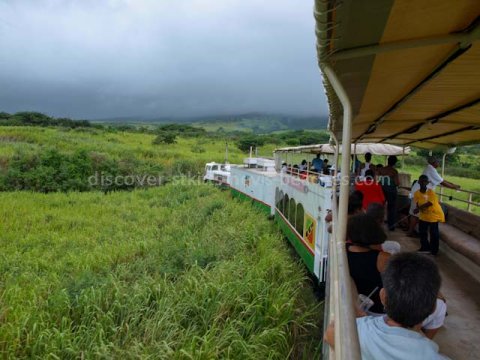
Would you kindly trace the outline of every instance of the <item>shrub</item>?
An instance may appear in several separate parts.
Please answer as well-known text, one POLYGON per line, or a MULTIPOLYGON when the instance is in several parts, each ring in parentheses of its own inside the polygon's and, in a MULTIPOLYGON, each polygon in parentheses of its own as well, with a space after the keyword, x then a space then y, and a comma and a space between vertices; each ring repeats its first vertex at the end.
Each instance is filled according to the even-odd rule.
POLYGON ((172 132, 163 132, 159 134, 158 134, 152 143, 155 145, 164 144, 172 144, 176 143, 176 134, 172 132))
POLYGON ((254 135, 248 135, 238 140, 236 145, 240 150, 244 152, 248 152, 252 146, 252 148, 259 147, 263 145, 264 145, 265 141, 264 139, 258 136, 254 135))

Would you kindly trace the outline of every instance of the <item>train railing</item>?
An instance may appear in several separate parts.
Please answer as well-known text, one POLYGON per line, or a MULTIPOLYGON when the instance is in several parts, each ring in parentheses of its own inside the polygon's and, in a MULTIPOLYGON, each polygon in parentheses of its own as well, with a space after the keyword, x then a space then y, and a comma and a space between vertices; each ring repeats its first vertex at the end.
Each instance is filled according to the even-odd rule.
POLYGON ((440 201, 443 201, 446 197, 449 201, 453 200, 467 204, 467 211, 470 212, 472 211, 472 206, 480 207, 480 203, 473 200, 473 196, 476 195, 480 197, 480 192, 462 189, 454 190, 455 192, 466 193, 467 195, 467 200, 451 195, 446 195, 444 192, 445 187, 441 187, 439 192, 437 192, 437 196, 438 194, 440 198, 440 201))
MULTIPOLYGON (((468 190, 460 189, 450 191, 457 193, 464 193, 468 195, 466 200, 457 196, 450 194, 449 195, 445 193, 445 187, 440 186, 440 190, 436 192, 441 202, 445 201, 455 201, 467 204, 467 208, 465 209, 469 212, 472 212, 472 207, 480 207, 480 203, 472 199, 475 195, 480 197, 480 192, 468 190)), ((405 190, 409 192, 412 190, 408 187, 398 187, 405 190)))

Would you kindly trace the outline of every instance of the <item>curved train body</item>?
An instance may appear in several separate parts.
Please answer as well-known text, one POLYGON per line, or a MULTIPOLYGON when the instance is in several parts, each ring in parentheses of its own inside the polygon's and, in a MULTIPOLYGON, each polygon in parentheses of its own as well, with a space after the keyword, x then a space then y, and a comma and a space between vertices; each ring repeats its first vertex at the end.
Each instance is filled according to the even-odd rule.
POLYGON ((304 262, 311 273, 315 275, 321 283, 326 282, 326 264, 328 252, 328 236, 324 219, 327 213, 331 209, 332 187, 321 186, 313 176, 303 179, 297 176, 275 170, 274 166, 266 166, 266 159, 255 159, 255 164, 247 164, 243 166, 231 166, 230 187, 233 196, 239 198, 248 200, 267 214, 272 216, 304 262))

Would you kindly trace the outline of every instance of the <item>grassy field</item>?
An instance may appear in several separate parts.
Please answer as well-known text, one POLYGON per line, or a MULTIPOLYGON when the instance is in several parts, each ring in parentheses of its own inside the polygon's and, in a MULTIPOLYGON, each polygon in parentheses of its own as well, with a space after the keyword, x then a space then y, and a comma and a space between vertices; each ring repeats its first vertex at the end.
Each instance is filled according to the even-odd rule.
MULTIPOLYGON (((173 144, 153 144, 156 135, 136 132, 107 131, 99 129, 76 129, 17 127, 0 127, 0 191, 31 190, 42 192, 63 191, 114 190, 125 189, 129 186, 103 186, 92 185, 89 178, 106 174, 113 177, 120 176, 147 176, 161 179, 162 183, 170 181, 177 176, 202 177, 206 161, 224 162, 225 158, 225 140, 206 137, 177 137, 177 142, 173 144)), ((228 160, 232 163, 242 163, 246 154, 241 152, 231 139, 228 148, 228 160)), ((267 144, 258 149, 258 155, 271 156, 275 145, 267 144)))
MULTIPOLYGON (((156 135, 128 132, 119 132, 111 133, 96 129, 67 129, 24 127, 0 127, 0 157, 5 159, 19 151, 25 152, 38 150, 45 147, 54 147, 61 152, 70 152, 80 149, 102 153, 106 153, 115 158, 121 158, 127 156, 135 157, 137 159, 168 165, 179 159, 192 159, 204 165, 206 161, 223 161, 225 157, 225 141, 207 138, 185 138, 179 137, 176 144, 156 145, 151 144, 156 135)), ((230 142, 229 147, 229 162, 234 163, 240 163, 245 155, 230 142)), ((268 144, 259 148, 259 155, 266 156, 271 156, 276 145, 268 144)))
POLYGON ((1 193, 0 224, 2 255, 0 259, 1 275, 0 352, 4 358, 136 358, 142 357, 190 359, 235 358, 286 358, 290 356, 310 358, 320 349, 321 307, 305 284, 303 267, 292 259, 286 244, 272 224, 248 204, 230 200, 228 194, 208 186, 187 184, 170 184, 161 188, 104 194, 98 192, 41 194, 35 193, 1 193))

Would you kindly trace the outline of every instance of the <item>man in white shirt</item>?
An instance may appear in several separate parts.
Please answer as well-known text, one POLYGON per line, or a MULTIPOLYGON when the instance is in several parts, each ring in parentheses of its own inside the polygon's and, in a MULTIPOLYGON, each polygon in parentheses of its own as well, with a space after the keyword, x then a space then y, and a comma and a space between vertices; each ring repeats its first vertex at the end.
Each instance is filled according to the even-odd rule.
POLYGON ((437 158, 433 156, 429 156, 427 159, 428 164, 424 170, 422 174, 427 176, 430 182, 428 187, 435 191, 436 186, 441 185, 448 188, 455 189, 455 190, 460 189, 460 185, 454 184, 443 179, 438 173, 436 169, 439 165, 439 162, 437 158))

